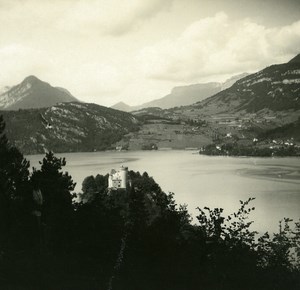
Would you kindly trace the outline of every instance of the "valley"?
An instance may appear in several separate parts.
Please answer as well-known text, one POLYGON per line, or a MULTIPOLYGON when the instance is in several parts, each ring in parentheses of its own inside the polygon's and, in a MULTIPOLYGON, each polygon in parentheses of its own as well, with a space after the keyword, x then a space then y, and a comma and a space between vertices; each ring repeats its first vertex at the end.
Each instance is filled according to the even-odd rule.
POLYGON ((251 75, 247 75, 235 82, 230 86, 210 97, 190 105, 173 107, 168 109, 162 109, 158 107, 142 108, 131 113, 145 122, 140 131, 128 135, 117 145, 128 149, 155 148, 172 148, 176 149, 197 148, 213 143, 217 144, 230 143, 245 146, 251 146, 254 142, 263 147, 278 146, 278 144, 300 144, 300 137, 296 130, 286 130, 284 126, 297 127, 300 111, 300 56, 298 55, 287 63, 271 66, 251 75), (281 135, 271 134, 272 130, 280 131, 281 135))
POLYGON ((200 149, 211 144, 220 147, 226 144, 236 144, 233 146, 250 146, 255 145, 267 148, 287 144, 298 146, 300 142, 300 137, 298 132, 300 112, 300 55, 283 64, 272 65, 254 74, 243 74, 232 78, 223 84, 217 83, 197 84, 181 87, 175 87, 169 95, 128 113, 129 107, 123 103, 119 104, 119 109, 109 108, 94 104, 80 103, 65 89, 52 86, 33 76, 26 77, 21 84, 10 88, 0 96, 0 113, 4 116, 7 126, 7 134, 12 143, 26 154, 42 153, 51 150, 58 152, 72 152, 114 150, 155 150, 178 149, 200 149), (160 107, 147 107, 151 105, 160 104, 160 107), (38 97, 39 103, 35 101, 38 97), (191 104, 183 105, 187 102, 191 104))

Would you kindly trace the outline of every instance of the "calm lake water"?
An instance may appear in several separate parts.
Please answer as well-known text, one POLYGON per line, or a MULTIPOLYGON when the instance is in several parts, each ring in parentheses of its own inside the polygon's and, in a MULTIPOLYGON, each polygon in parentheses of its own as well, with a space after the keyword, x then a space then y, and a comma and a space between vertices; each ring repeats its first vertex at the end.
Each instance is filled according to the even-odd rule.
MULTIPOLYGON (((251 217, 255 222, 252 228, 261 232, 267 231, 274 232, 278 230, 278 222, 286 216, 298 221, 300 217, 300 158, 255 158, 213 157, 200 155, 190 151, 138 151, 134 152, 106 152, 84 153, 70 153, 58 154, 56 155, 66 157, 67 165, 64 170, 69 172, 77 183, 76 192, 80 192, 82 181, 86 176, 100 174, 105 175, 113 168, 117 169, 121 165, 128 166, 130 170, 138 171, 142 173, 145 171, 152 176, 165 192, 174 192, 177 204, 186 204, 196 223, 197 207, 223 207, 227 215, 239 209, 239 200, 245 200, 251 197, 257 198, 251 203, 256 208, 251 217)), ((31 166, 39 168, 38 161, 42 160, 44 155, 25 156, 31 162, 31 166)))

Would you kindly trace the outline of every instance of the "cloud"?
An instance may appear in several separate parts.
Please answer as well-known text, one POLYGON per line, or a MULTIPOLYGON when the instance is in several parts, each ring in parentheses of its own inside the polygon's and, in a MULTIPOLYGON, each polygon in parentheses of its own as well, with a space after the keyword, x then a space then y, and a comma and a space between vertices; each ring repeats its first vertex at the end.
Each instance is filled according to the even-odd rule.
POLYGON ((300 21, 281 28, 267 28, 254 22, 250 19, 245 19, 237 21, 231 21, 227 15, 223 12, 219 12, 215 16, 202 19, 189 25, 176 39, 165 40, 153 45, 142 49, 137 57, 138 61, 141 65, 140 69, 148 78, 184 82, 194 82, 212 75, 224 75, 238 72, 256 70, 261 68, 271 63, 275 63, 289 56, 299 53, 300 41, 300 21))
POLYGON ((0 35, 10 38, 10 34, 17 35, 22 38, 29 38, 33 36, 21 34, 22 30, 26 32, 30 31, 34 34, 39 33, 39 37, 47 33, 70 34, 97 37, 101 35, 122 36, 136 29, 146 21, 154 17, 161 12, 170 9, 174 0, 128 0, 124 1, 114 0, 90 0, 86 1, 80 0, 29 0, 9 1, 1 0, 1 4, 0 15, 3 27, 7 28, 0 31, 0 35))
POLYGON ((2 86, 7 85, 15 85, 23 80, 27 76, 31 74, 35 75, 39 78, 55 86, 67 87, 73 94, 79 97, 84 97, 109 96, 117 94, 128 80, 126 72, 121 68, 107 61, 106 62, 95 59, 89 59, 85 61, 79 58, 71 52, 66 55, 54 57, 50 56, 47 52, 32 47, 17 43, 11 43, 0 48, 0 57, 2 69, 0 76, 2 86))
POLYGON ((51 65, 51 60, 46 58, 43 52, 37 49, 24 45, 17 43, 11 43, 4 46, 0 47, 0 55, 1 65, 2 69, 0 75, 2 85, 16 85, 16 79, 19 83, 28 75, 28 71, 37 74, 44 71, 47 71, 51 65), (12 75, 15 80, 13 83, 12 81, 12 75))
POLYGON ((172 4, 173 0, 166 0, 162 1, 158 0, 129 0, 125 1, 113 0, 92 0, 88 1, 78 1, 74 4, 72 4, 61 19, 57 23, 58 28, 76 32, 80 31, 82 33, 88 34, 92 31, 101 34, 116 36, 123 35, 133 30, 146 20, 150 19, 160 12, 170 8, 172 4))
POLYGON ((163 96, 174 86, 206 81, 218 81, 234 74, 246 71, 254 71, 276 62, 284 62, 298 53, 300 34, 300 21, 282 27, 272 28, 261 25, 252 19, 243 19, 221 12, 214 15, 204 9, 198 0, 190 0, 188 4, 180 0, 129 0, 125 1, 111 0, 8 0, 0 0, 0 15, 2 27, 0 31, 0 58, 2 70, 0 74, 0 86, 17 84, 29 74, 33 74, 55 86, 67 87, 77 98, 102 104, 111 104, 120 100, 139 103, 163 96), (199 13, 200 5, 204 10, 199 13), (203 15, 213 15, 208 18, 203 15))
POLYGON ((275 52, 280 55, 281 54, 288 54, 292 55, 297 54, 299 53, 300 45, 300 21, 297 21, 290 25, 277 29, 273 29, 269 31, 271 32, 267 35, 268 43, 269 41, 271 47, 269 48, 275 48, 275 52))
POLYGON ((118 69, 118 68, 107 63, 100 63, 95 62, 91 63, 88 63, 81 66, 80 69, 75 72, 71 72, 72 74, 72 82, 75 83, 75 89, 78 85, 78 90, 81 90, 82 84, 83 82, 86 88, 86 92, 90 95, 98 95, 102 96, 115 94, 121 90, 122 86, 124 86, 124 79, 122 70, 118 69))

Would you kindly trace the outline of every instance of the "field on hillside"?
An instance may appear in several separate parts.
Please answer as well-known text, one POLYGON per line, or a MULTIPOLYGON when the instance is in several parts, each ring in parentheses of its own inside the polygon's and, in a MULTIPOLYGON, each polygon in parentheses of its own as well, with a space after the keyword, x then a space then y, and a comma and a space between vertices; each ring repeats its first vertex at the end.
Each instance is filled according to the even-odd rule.
POLYGON ((165 148, 176 149, 199 148, 212 142, 212 138, 211 133, 209 129, 200 127, 183 124, 169 124, 162 122, 155 122, 143 125, 140 131, 128 134, 119 142, 115 146, 123 147, 130 150, 153 149, 161 149, 165 148))

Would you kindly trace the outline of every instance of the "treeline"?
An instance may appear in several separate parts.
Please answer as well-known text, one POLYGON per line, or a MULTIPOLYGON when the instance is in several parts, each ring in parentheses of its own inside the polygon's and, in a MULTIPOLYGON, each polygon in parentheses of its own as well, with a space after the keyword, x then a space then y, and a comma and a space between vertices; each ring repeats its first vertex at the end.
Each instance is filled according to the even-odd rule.
POLYGON ((0 289, 32 289, 36 290, 59 289, 143 289, 147 290, 160 289, 180 290, 207 289, 300 289, 300 223, 295 223, 291 229, 292 220, 284 219, 280 224, 280 232, 271 236, 267 233, 260 237, 250 229, 252 223, 249 219, 249 214, 255 209, 251 206, 252 198, 244 202, 240 200, 240 208, 236 213, 225 217, 221 208, 199 208, 198 223, 193 224, 185 206, 176 206, 173 194, 166 194, 160 187, 147 173, 129 172, 130 184, 126 190, 107 190, 108 175, 89 176, 84 180, 79 198, 72 194, 75 184, 70 176, 62 170, 66 161, 49 152, 40 163, 42 168, 29 172, 29 163, 17 149, 10 145, 4 133, 4 122, 0 118, 0 283, 0 289))
POLYGON ((279 139, 283 140, 288 138, 288 140, 290 136, 293 136, 294 140, 300 141, 300 116, 297 121, 278 127, 275 128, 264 132, 262 132, 258 135, 258 139, 262 139, 264 140, 268 139, 270 140, 275 139, 279 139))
POLYGON ((275 156, 279 157, 290 156, 300 156, 300 147, 293 145, 288 145, 272 146, 266 147, 268 146, 247 145, 243 145, 236 143, 226 143, 222 144, 210 144, 202 148, 199 153, 204 155, 221 156, 241 156, 264 157, 270 157, 275 156))

